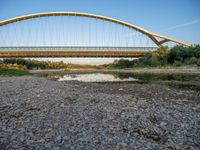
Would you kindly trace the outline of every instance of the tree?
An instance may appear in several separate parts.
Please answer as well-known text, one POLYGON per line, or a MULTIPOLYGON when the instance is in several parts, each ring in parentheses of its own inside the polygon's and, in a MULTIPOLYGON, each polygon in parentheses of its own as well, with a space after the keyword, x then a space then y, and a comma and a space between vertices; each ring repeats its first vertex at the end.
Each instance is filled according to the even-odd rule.
POLYGON ((169 51, 167 47, 161 46, 160 46, 155 53, 157 55, 153 57, 157 57, 157 61, 158 61, 163 65, 167 64, 168 60, 169 51))
POLYGON ((182 55, 184 47, 182 46, 178 46, 178 45, 174 47, 169 51, 168 60, 168 62, 172 64, 176 61, 181 61, 181 63, 183 58, 181 57, 184 55, 182 55))

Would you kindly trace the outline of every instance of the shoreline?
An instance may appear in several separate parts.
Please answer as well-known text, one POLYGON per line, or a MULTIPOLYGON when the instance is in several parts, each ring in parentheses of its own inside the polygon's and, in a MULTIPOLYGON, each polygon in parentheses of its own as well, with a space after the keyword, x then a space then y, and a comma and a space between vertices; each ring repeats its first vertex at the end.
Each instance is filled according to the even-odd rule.
POLYGON ((182 67, 180 68, 140 68, 122 69, 76 69, 66 70, 62 69, 44 70, 30 70, 29 69, 30 73, 36 74, 40 74, 57 73, 65 74, 82 73, 113 73, 117 72, 122 73, 128 73, 145 74, 191 74, 200 75, 200 67, 194 67, 188 68, 182 67))

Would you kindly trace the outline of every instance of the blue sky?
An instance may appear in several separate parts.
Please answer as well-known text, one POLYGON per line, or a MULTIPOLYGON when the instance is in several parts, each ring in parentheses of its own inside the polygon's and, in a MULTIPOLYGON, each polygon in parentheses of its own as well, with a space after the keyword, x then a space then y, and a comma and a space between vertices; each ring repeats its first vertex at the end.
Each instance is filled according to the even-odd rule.
POLYGON ((119 19, 145 28, 151 31, 171 37, 193 44, 193 43, 200 44, 200 0, 0 0, 0 20, 27 14, 31 13, 35 13, 49 11, 73 11, 86 12, 103 15, 119 19))

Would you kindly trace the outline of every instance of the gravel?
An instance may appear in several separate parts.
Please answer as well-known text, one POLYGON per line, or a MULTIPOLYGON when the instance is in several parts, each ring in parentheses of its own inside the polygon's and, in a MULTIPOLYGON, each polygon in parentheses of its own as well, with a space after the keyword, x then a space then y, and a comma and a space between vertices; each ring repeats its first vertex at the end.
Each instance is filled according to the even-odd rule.
POLYGON ((120 149, 174 149, 181 150, 183 149, 200 150, 200 92, 194 91, 177 89, 163 85, 145 84, 121 83, 86 83, 74 81, 59 82, 45 78, 30 76, 24 76, 22 77, 0 77, 0 149, 51 149, 55 150, 66 149, 120 149))

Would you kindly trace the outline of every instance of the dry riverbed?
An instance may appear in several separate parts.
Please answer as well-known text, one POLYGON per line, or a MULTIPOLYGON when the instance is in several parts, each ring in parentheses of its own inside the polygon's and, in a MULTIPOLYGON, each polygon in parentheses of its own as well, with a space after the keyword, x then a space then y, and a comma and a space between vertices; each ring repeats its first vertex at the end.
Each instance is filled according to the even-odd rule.
POLYGON ((29 76, 21 77, 0 77, 0 149, 53 149, 57 150, 62 149, 151 149, 191 149, 198 150, 200 147, 200 92, 196 91, 179 89, 162 85, 148 84, 124 83, 87 83, 75 81, 68 81, 60 82, 43 77, 29 76))
POLYGON ((107 73, 111 72, 130 73, 137 73, 157 74, 195 74, 200 75, 200 67, 180 67, 174 68, 176 67, 171 67, 155 68, 156 67, 152 68, 148 67, 150 68, 140 68, 122 69, 111 69, 107 70, 97 69, 92 69, 84 70, 86 69, 80 70, 82 69, 75 70, 77 69, 73 70, 74 69, 68 70, 66 71, 61 69, 59 70, 30 70, 31 73, 38 74, 53 73, 57 72, 58 73, 77 73, 90 73, 94 72, 95 73, 99 72, 102 73, 102 72, 107 73))

